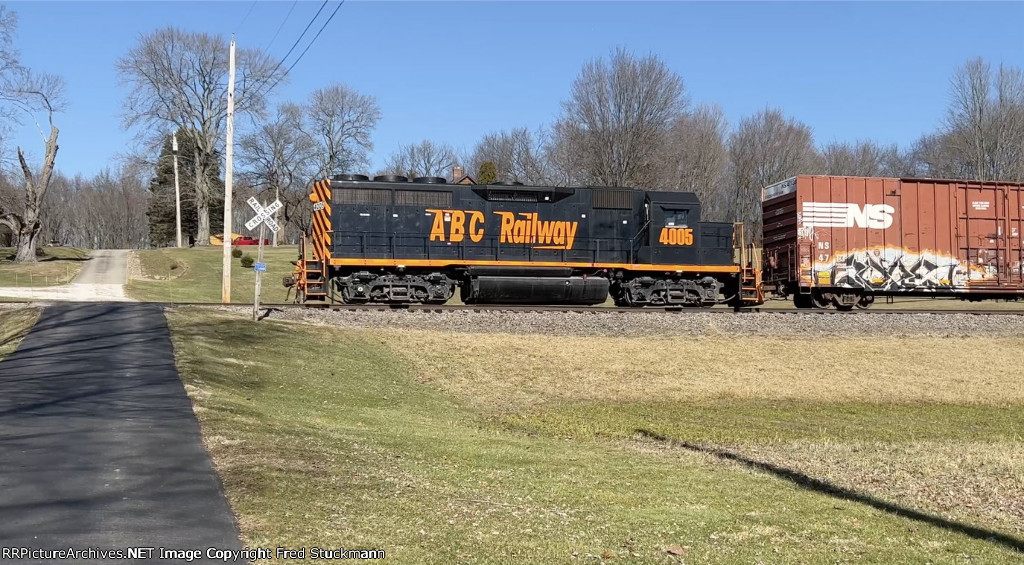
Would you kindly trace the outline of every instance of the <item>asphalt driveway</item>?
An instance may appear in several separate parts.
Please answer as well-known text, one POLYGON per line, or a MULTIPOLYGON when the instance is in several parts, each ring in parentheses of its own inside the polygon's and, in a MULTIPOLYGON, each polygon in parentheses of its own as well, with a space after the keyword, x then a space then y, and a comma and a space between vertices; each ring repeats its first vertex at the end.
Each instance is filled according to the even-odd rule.
POLYGON ((219 481, 201 441, 198 425, 173 362, 173 353, 166 322, 159 306, 127 303, 65 303, 48 307, 17 351, 0 362, 0 547, 123 549, 136 546, 184 549, 206 548, 239 549, 238 532, 219 481))

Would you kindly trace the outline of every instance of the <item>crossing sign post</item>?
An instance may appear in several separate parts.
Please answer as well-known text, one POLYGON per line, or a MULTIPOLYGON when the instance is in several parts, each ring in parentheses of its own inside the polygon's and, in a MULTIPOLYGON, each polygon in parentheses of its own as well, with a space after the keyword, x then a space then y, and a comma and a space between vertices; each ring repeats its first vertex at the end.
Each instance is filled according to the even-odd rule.
POLYGON ((269 228, 275 234, 281 229, 272 217, 283 205, 280 200, 276 200, 271 204, 265 207, 254 197, 250 197, 246 202, 257 215, 244 225, 250 232, 259 226, 258 249, 258 254, 254 269, 256 276, 254 298, 253 317, 254 321, 258 320, 258 313, 261 290, 262 273, 266 271, 266 265, 264 261, 264 246, 265 230, 269 228))

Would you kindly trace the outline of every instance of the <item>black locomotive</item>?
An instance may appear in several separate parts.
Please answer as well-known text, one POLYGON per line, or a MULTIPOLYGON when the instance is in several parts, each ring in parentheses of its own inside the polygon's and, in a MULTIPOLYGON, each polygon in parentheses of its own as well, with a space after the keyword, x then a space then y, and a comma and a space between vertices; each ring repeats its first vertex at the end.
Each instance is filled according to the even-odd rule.
POLYGON ((349 303, 446 303, 458 288, 464 304, 602 304, 611 296, 617 306, 708 306, 723 303, 740 306, 761 302, 755 272, 736 263, 733 224, 701 221, 701 205, 694 194, 617 188, 526 186, 519 184, 466 185, 446 183, 442 178, 428 177, 409 180, 399 176, 342 175, 314 184, 310 198, 314 205, 311 258, 304 245, 296 271, 285 283, 296 286, 299 301, 328 300, 349 303))

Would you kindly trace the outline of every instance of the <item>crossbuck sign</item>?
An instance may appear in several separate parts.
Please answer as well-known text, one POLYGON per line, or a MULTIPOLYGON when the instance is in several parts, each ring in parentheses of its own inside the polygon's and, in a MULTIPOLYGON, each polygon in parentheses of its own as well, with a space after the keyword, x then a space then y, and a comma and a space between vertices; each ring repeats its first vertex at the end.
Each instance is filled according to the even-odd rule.
POLYGON ((280 228, 273 218, 273 214, 283 206, 280 200, 276 200, 271 204, 264 208, 255 197, 250 197, 247 201, 248 205, 256 212, 256 216, 247 222, 245 226, 248 230, 252 231, 262 223, 274 233, 278 232, 280 228))
POLYGON ((276 234, 280 228, 273 218, 273 214, 282 207, 282 203, 277 199, 270 205, 263 207, 255 197, 250 197, 247 201, 248 205, 256 212, 256 216, 246 223, 245 227, 251 231, 259 226, 258 256, 254 268, 256 276, 253 309, 253 319, 258 321, 258 313, 261 289, 261 274, 267 270, 263 255, 264 243, 264 226, 276 234))

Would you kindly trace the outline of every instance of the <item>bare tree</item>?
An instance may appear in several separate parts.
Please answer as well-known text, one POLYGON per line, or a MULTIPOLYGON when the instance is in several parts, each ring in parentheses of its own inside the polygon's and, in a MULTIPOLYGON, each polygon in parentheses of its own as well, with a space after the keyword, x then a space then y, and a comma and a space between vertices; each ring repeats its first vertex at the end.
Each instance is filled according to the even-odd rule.
POLYGON ((482 164, 487 160, 494 164, 498 181, 515 181, 533 185, 541 185, 547 182, 542 145, 527 128, 516 128, 509 131, 502 131, 485 135, 477 145, 468 161, 471 171, 478 173, 482 164))
POLYGON ((55 170, 43 203, 45 222, 40 236, 43 241, 53 241, 66 245, 101 248, 134 248, 145 247, 148 243, 148 232, 147 211, 149 196, 145 180, 137 170, 129 166, 111 170, 103 170, 90 179, 78 175, 70 179, 55 170))
POLYGON ((588 172, 585 158, 578 149, 583 146, 584 131, 580 126, 566 119, 555 121, 553 126, 543 136, 542 146, 547 181, 556 186, 577 186, 595 183, 588 172))
MULTIPOLYGON (((1021 159, 1024 154, 1024 76, 1018 68, 1000 66, 995 73, 987 62, 979 58, 968 62, 956 70, 951 80, 951 101, 942 141, 948 151, 955 155, 955 159, 963 163, 970 177, 986 180, 996 179, 1015 180, 1024 178, 1024 166, 1021 159)), ((952 170, 960 168, 953 165, 952 170)))
POLYGON ((638 59, 624 49, 617 49, 608 60, 598 59, 586 64, 573 83, 570 97, 563 105, 561 132, 571 154, 581 165, 593 182, 608 186, 654 186, 656 174, 654 168, 658 152, 673 122, 685 109, 686 101, 682 79, 654 55, 638 59))
POLYGON ((59 131, 54 122, 54 114, 64 109, 64 84, 62 79, 55 75, 35 73, 22 66, 13 45, 13 36, 17 21, 15 15, 0 5, 0 101, 7 117, 16 120, 19 114, 32 116, 39 112, 45 114, 49 130, 48 134, 39 132, 44 142, 44 154, 42 166, 37 169, 30 165, 22 148, 17 146, 18 165, 22 176, 23 188, 19 190, 10 190, 0 201, 0 224, 9 229, 17 243, 15 262, 35 262, 37 242, 42 228, 42 206, 51 181, 57 152, 59 131))
POLYGON ((909 150, 902 150, 895 144, 891 145, 883 148, 881 158, 881 171, 879 175, 898 178, 905 177, 919 177, 923 175, 919 160, 912 146, 909 150))
POLYGON ((373 149, 371 135, 382 115, 374 96, 360 94, 344 85, 333 84, 313 92, 305 109, 308 135, 316 142, 317 150, 319 177, 324 178, 337 174, 361 169, 368 165, 367 152, 373 149))
MULTIPOLYGON (((228 44, 222 37, 201 33, 192 33, 169 27, 142 36, 136 46, 116 63, 121 82, 129 87, 130 91, 123 104, 124 124, 126 128, 143 125, 143 132, 164 137, 172 130, 193 132, 198 227, 197 244, 208 245, 210 231, 209 208, 213 197, 209 179, 219 162, 219 150, 227 115, 228 44)), ((237 51, 236 73, 235 110, 237 114, 263 115, 267 90, 282 78, 284 71, 274 59, 256 49, 241 49, 237 51)))
POLYGON ((705 219, 726 219, 728 212, 729 196, 724 185, 728 154, 725 145, 727 126, 722 110, 717 106, 702 105, 675 120, 662 147, 658 168, 661 172, 658 181, 658 186, 664 189, 696 193, 702 202, 705 219))
POLYGON ((834 142, 827 145, 822 149, 821 154, 825 173, 830 175, 849 176, 879 176, 885 174, 887 157, 891 155, 896 147, 884 148, 871 141, 858 141, 854 143, 844 143, 834 142))
POLYGON ((735 132, 731 134, 728 143, 733 193, 730 216, 751 225, 755 239, 760 235, 760 214, 761 188, 798 174, 813 172, 817 165, 811 129, 806 125, 786 116, 779 109, 766 109, 751 117, 744 118, 735 132))
MULTIPOLYGON (((310 217, 295 213, 304 209, 303 202, 308 202, 306 187, 317 173, 319 167, 316 142, 302 130, 303 111, 299 105, 286 103, 279 106, 271 119, 258 125, 252 132, 240 137, 239 163, 245 179, 259 194, 272 195, 274 199, 281 199, 285 207, 284 212, 286 223, 293 223, 298 231, 308 231, 310 217)), ((274 246, 278 235, 274 233, 274 246)))
POLYGON ((401 146, 386 160, 383 173, 402 175, 411 179, 420 176, 432 176, 448 178, 451 174, 453 167, 460 162, 454 148, 447 144, 441 143, 435 143, 429 140, 425 140, 419 143, 401 146))

